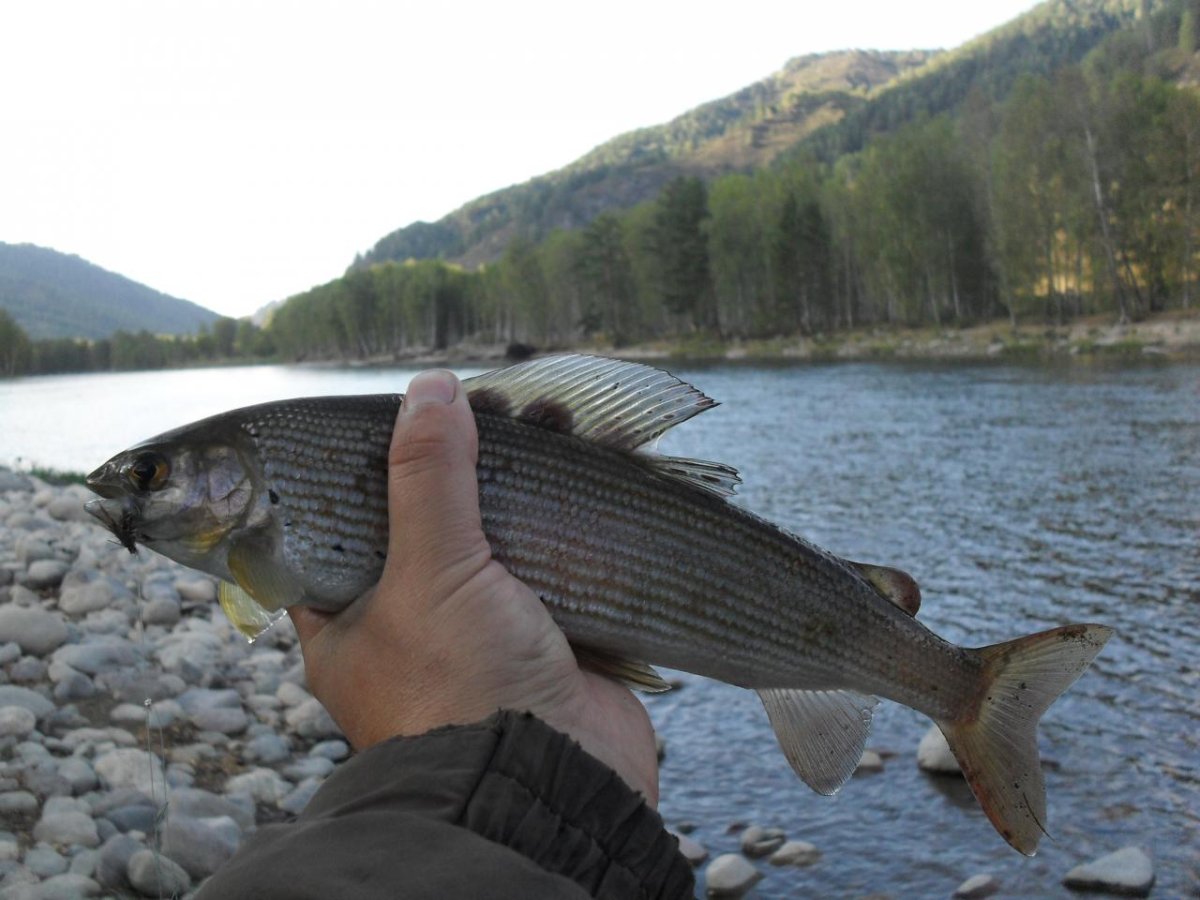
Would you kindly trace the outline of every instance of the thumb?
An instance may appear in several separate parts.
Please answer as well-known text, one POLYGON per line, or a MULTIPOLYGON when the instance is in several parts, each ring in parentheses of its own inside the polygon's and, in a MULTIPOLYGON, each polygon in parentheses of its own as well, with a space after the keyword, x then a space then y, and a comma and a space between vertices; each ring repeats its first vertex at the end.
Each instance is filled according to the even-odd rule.
POLYGON ((388 568, 399 566, 406 577, 448 578, 458 583, 438 585, 453 590, 485 565, 491 554, 481 527, 476 470, 478 442, 474 417, 461 384, 449 370, 432 370, 417 375, 410 384, 397 418, 389 453, 389 533, 388 568))

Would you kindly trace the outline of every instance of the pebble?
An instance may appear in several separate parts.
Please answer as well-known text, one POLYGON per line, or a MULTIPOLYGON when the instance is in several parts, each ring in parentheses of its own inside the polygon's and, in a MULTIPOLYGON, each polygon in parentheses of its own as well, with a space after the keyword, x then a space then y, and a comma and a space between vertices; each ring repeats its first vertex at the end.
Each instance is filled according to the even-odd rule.
POLYGON ((127 865, 127 877, 132 887, 145 896, 154 898, 177 896, 187 891, 191 885, 191 878, 183 868, 166 856, 148 849, 141 849, 132 854, 127 865))
POLYGON ((286 737, 272 732, 254 737, 243 746, 243 758, 249 761, 255 761, 267 764, 278 763, 288 759, 291 754, 291 748, 286 737))
MULTIPOLYGON (((236 851, 237 841, 231 840, 227 829, 223 829, 210 820, 206 821, 173 815, 168 818, 161 831, 162 851, 182 867, 192 878, 199 879, 208 877, 220 868, 236 851)), ((236 826, 232 819, 226 819, 231 825, 236 826)))
POLYGON ((22 652, 42 656, 57 648, 67 640, 68 632, 66 621, 60 614, 42 609, 7 605, 0 607, 0 642, 15 642, 22 652))
POLYGON ((94 676, 104 672, 131 666, 135 663, 137 657, 131 642, 124 638, 112 635, 103 635, 87 643, 65 645, 54 652, 53 659, 83 673, 94 676))
POLYGON ((300 737, 311 739, 317 739, 341 736, 341 731, 317 698, 311 698, 289 710, 285 715, 285 720, 289 728, 300 737))
POLYGON ((856 767, 854 774, 859 775, 875 774, 883 771, 884 767, 882 758, 878 752, 871 750, 864 750, 856 767))
POLYGON ((16 706, 23 707, 33 713, 38 720, 56 711, 54 703, 38 692, 28 688, 12 685, 0 685, 0 707, 16 706))
POLYGON ((95 772, 109 789, 123 787, 133 787, 148 796, 156 796, 164 790, 165 774, 163 763, 158 757, 143 750, 131 746, 110 750, 95 760, 94 766, 95 772))
POLYGON ((677 831, 672 831, 679 844, 679 851, 693 868, 704 862, 709 856, 708 850, 698 842, 688 836, 677 831))
POLYGON ((145 846, 131 835, 119 834, 107 840, 100 849, 94 873, 97 881, 105 888, 116 891, 129 887, 127 875, 128 862, 133 855, 145 846))
POLYGON ((69 565, 64 561, 56 559, 38 559, 30 563, 25 575, 24 581, 27 587, 36 590, 41 590, 58 586, 62 581, 69 569, 69 565))
POLYGON ((33 834, 35 839, 46 843, 66 845, 77 844, 87 847, 94 847, 101 844, 95 821, 87 814, 82 812, 61 812, 44 814, 34 828, 33 834))
POLYGON ((293 815, 299 815, 306 807, 321 785, 321 780, 317 778, 310 778, 301 783, 277 804, 278 808, 293 815))
POLYGON ((97 896, 100 892, 100 887, 98 883, 89 877, 79 874, 69 872, 54 876, 42 882, 38 887, 36 896, 38 900, 78 900, 78 898, 97 896))
POLYGON ((706 893, 709 898, 734 898, 741 897, 753 887, 763 876, 755 867, 739 854, 722 854, 714 859, 705 870, 706 893))
POLYGON ((293 790, 293 785, 272 769, 259 767, 227 779, 225 790, 230 795, 245 795, 253 798, 257 803, 276 805, 293 790))
POLYGON ((23 861, 25 866, 40 877, 45 878, 65 872, 69 861, 52 847, 45 844, 38 844, 27 851, 23 861))
POLYGON ((7 737, 13 737, 24 738, 35 730, 37 722, 37 716, 30 710, 24 706, 11 705, 0 707, 0 738, 7 737))
POLYGON ((1000 887, 999 881, 993 876, 989 874, 978 874, 964 881, 954 892, 952 897, 958 900, 979 900, 990 896, 998 891, 1000 887))
POLYGON ((790 865, 795 866, 807 866, 815 863, 821 858, 821 852, 813 844, 802 841, 793 840, 785 842, 770 857, 768 861, 773 865, 778 866, 790 865))
POLYGON ((747 856, 753 858, 768 856, 780 848, 786 842, 786 834, 778 828, 766 828, 759 826, 750 826, 742 834, 740 838, 741 851, 747 856))
POLYGON ((58 609, 71 616, 79 616, 106 608, 119 598, 125 599, 132 596, 123 583, 95 569, 77 569, 63 580, 58 599, 58 609))
POLYGON ((217 590, 215 582, 211 579, 200 575, 189 574, 178 577, 174 582, 174 587, 182 599, 193 604, 204 606, 214 604, 217 599, 217 590))
POLYGON ((213 731, 229 735, 243 732, 249 723, 248 715, 239 707, 235 708, 223 707, 225 708, 201 709, 191 715, 190 720, 200 731, 213 731))
POLYGON ((961 775, 961 769, 940 729, 935 725, 930 728, 923 737, 918 746, 917 753, 917 764, 920 769, 933 774, 950 775, 961 775))
POLYGON ((1069 871, 1063 881, 1067 887, 1079 890, 1088 890, 1130 896, 1148 896, 1156 878, 1150 856, 1141 848, 1129 846, 1108 854, 1089 863, 1079 865, 1069 871))
POLYGON ((343 760, 349 756, 350 748, 346 741, 338 739, 320 741, 309 750, 309 756, 320 756, 331 760, 335 762, 343 760))

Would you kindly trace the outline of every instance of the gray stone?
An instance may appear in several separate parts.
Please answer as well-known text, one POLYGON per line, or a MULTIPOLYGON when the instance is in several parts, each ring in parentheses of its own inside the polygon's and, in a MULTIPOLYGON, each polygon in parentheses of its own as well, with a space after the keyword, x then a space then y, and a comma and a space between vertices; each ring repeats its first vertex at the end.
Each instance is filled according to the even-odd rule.
POLYGON ((93 878, 99 857, 99 849, 79 849, 69 861, 68 872, 93 878))
POLYGON ((145 804, 137 804, 120 807, 110 810, 104 814, 104 819, 112 823, 119 832, 139 831, 145 833, 150 833, 153 829, 159 812, 153 805, 145 804))
MULTIPOLYGON (((15 641, 10 640, 0 645, 0 666, 8 665, 21 657, 22 649, 20 645, 15 641)), ((0 606, 0 613, 3 613, 6 607, 0 606)))
POLYGON ((53 518, 59 521, 77 521, 82 522, 88 520, 88 515, 83 508, 83 501, 78 497, 68 494, 63 494, 52 499, 46 507, 46 512, 53 518))
POLYGON ((346 741, 338 739, 320 741, 312 747, 308 753, 312 756, 324 757, 336 762, 349 757, 350 747, 346 741))
POLYGON ((66 812, 82 812, 86 814, 91 814, 90 805, 84 799, 67 796, 58 796, 47 800, 43 809, 43 815, 55 814, 66 812))
POLYGON ((5 835, 0 837, 0 862, 6 862, 18 859, 20 855, 20 845, 17 839, 6 832, 5 835))
POLYGON ((225 734, 238 734, 245 730, 249 721, 245 711, 239 707, 235 708, 229 708, 201 709, 191 715, 191 721, 200 731, 213 731, 225 734))
POLYGON ((73 873, 64 873, 52 877, 42 882, 37 893, 38 900, 77 900, 82 897, 90 897, 97 896, 100 891, 100 886, 96 881, 84 875, 73 873))
POLYGON ((48 843, 66 845, 77 844, 87 847, 99 846, 100 841, 94 820, 87 813, 77 812, 61 812, 43 816, 34 828, 34 839, 48 843))
POLYGON ((341 731, 317 698, 311 698, 292 708, 285 715, 285 720, 289 728, 302 738, 315 739, 341 736, 341 731))
POLYGON ((23 652, 40 656, 52 651, 67 641, 68 631, 66 623, 62 616, 47 610, 8 605, 0 608, 0 642, 16 642, 23 652))
POLYGON ((122 669, 133 665, 137 658, 132 644, 124 638, 115 636, 102 636, 86 643, 67 645, 59 648, 54 654, 55 661, 63 663, 78 671, 94 676, 103 672, 122 669))
POLYGON ((296 781, 300 781, 311 777, 323 778, 330 774, 336 766, 332 761, 326 758, 309 756, 298 760, 284 767, 282 771, 285 776, 296 781))
POLYGON ((312 695, 302 687, 289 681, 284 681, 279 687, 276 692, 277 697, 286 707, 297 707, 304 703, 313 699, 312 695))
POLYGON ((39 844, 26 852, 23 862, 29 869, 43 879, 67 871, 68 860, 51 847, 44 844, 39 844))
POLYGON ((165 728, 172 724, 182 712, 178 704, 169 699, 153 703, 148 707, 143 703, 120 703, 110 711, 109 718, 113 723, 138 727, 165 728))
POLYGON ((44 681, 48 667, 44 661, 34 656, 25 656, 9 667, 9 678, 14 682, 27 683, 44 681))
POLYGON ((786 834, 778 828, 766 828, 758 826, 749 826, 742 834, 740 838, 741 851, 747 856, 753 858, 768 856, 780 848, 786 842, 786 834))
POLYGON ((202 789, 192 788, 182 788, 170 792, 169 803, 171 816, 202 820, 226 816, 236 823, 240 830, 248 830, 255 826, 255 804, 246 798, 228 797, 218 795, 202 789))
POLYGON ((38 810, 38 801, 36 796, 28 791, 20 790, 13 790, 0 793, 0 815, 30 813, 38 810))
POLYGON ((6 468, 0 468, 0 493, 15 492, 31 492, 33 489, 33 483, 29 477, 22 473, 15 472, 6 468))
POLYGON ((64 676, 58 679, 53 690, 53 695, 56 701, 63 703, 90 698, 96 694, 96 688, 94 682, 87 676, 71 668, 64 676))
POLYGON ((192 687, 184 691, 175 698, 178 703, 187 714, 192 715, 203 710, 234 708, 240 709, 242 704, 241 697, 235 689, 213 689, 192 687))
POLYGON ((10 705, 0 707, 0 738, 11 736, 19 738, 24 738, 36 729, 37 717, 31 710, 23 706, 10 705))
POLYGON ((127 877, 132 886, 142 895, 155 898, 181 895, 191 887, 191 878, 183 868, 166 856, 148 849, 143 849, 134 853, 128 862, 127 877))
POLYGON ((883 771, 884 767, 882 757, 876 751, 870 750, 864 750, 856 767, 854 775, 858 775, 875 774, 883 771))
POLYGON ((770 856, 769 861, 772 865, 779 866, 791 865, 796 866, 806 866, 814 864, 821 858, 821 852, 813 845, 803 841, 792 840, 786 842, 770 856))
POLYGON ((290 744, 284 736, 273 733, 267 733, 253 738, 245 743, 242 751, 244 759, 268 764, 275 763, 288 759, 290 752, 290 744))
POLYGON ((932 726, 922 739, 917 750, 917 763, 920 769, 933 774, 950 775, 961 775, 961 769, 948 745, 944 736, 937 726, 932 726))
POLYGON ((215 582, 210 578, 194 575, 186 575, 176 579, 173 586, 182 599, 191 603, 200 605, 216 603, 217 598, 217 591, 215 582))
POLYGON ((1069 888, 1132 896, 1148 896, 1155 880, 1152 862, 1147 853, 1141 848, 1130 846, 1106 855, 1088 863, 1077 866, 1068 872, 1063 882, 1069 888))
POLYGON ((147 699, 155 701, 175 697, 185 690, 187 684, 177 675, 150 671, 140 672, 119 671, 106 673, 98 680, 105 691, 111 694, 115 699, 141 704, 147 699))
POLYGON ((122 834, 108 839, 101 848, 94 875, 97 881, 104 887, 110 890, 123 890, 129 887, 127 875, 128 862, 132 855, 143 848, 143 844, 131 836, 122 834))
POLYGON ((25 575, 24 582, 30 589, 41 590, 56 587, 60 584, 69 569, 69 565, 64 561, 56 559, 38 559, 30 564, 25 575))
POLYGON ((162 793, 165 782, 165 774, 162 761, 155 755, 133 747, 126 747, 108 751, 95 760, 94 767, 96 773, 108 788, 133 787, 147 796, 154 796, 162 793))
POLYGON ((722 854, 714 859, 705 870, 706 894, 711 898, 735 898, 743 896, 762 878, 762 874, 742 856, 737 854, 722 854))
POLYGON ((181 610, 178 602, 165 598, 159 597, 151 600, 140 607, 140 613, 142 622, 148 625, 172 626, 179 622, 181 617, 181 610))
POLYGON ((990 896, 998 891, 1000 886, 999 881, 994 877, 988 874, 978 874, 964 881, 954 892, 952 896, 956 900, 979 900, 990 896))
POLYGON ((55 704, 36 691, 22 687, 10 685, 0 685, 0 707, 13 706, 20 706, 29 710, 39 719, 52 713, 55 709, 55 704))
POLYGON ((672 832, 677 839, 680 852, 692 867, 696 867, 705 861, 709 855, 708 850, 695 840, 676 831, 672 832))
POLYGON ((169 671, 202 674, 219 665, 226 642, 216 635, 209 633, 188 632, 184 633, 173 632, 161 642, 155 654, 162 666, 169 671))
POLYGON ((233 855, 237 848, 237 840, 231 841, 228 833, 210 823, 194 819, 171 815, 163 826, 161 833, 163 852, 176 862, 195 879, 205 878, 213 874, 233 855))
POLYGON ((316 778, 310 778, 300 784, 277 804, 280 809, 293 815, 299 815, 306 807, 321 785, 321 781, 316 778))
POLYGON ((97 776, 91 765, 84 759, 80 757, 71 757, 62 761, 58 766, 58 775, 69 782, 73 793, 77 795, 93 790, 97 784, 97 776))
POLYGON ((29 534, 21 536, 16 542, 15 547, 16 559, 26 567, 35 561, 55 558, 54 550, 48 541, 38 534, 29 534))
POLYGON ((122 582, 95 569, 77 569, 64 578, 58 601, 59 609, 70 615, 82 615, 106 608, 119 598, 126 599, 131 598, 131 594, 122 582))
POLYGON ((228 778, 225 787, 225 793, 231 795, 246 795, 253 798, 257 803, 276 805, 293 790, 293 785, 272 769, 264 768, 254 768, 244 773, 228 778))

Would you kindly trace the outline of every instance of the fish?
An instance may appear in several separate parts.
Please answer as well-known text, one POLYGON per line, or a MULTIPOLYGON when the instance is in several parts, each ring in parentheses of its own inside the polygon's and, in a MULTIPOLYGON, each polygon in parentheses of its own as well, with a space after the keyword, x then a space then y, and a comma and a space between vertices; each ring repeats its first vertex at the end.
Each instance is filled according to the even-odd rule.
MULTIPOLYGON (((665 371, 637 363, 573 354, 532 360, 463 381, 480 435, 477 470, 482 524, 494 557, 538 594, 584 665, 647 691, 669 687, 653 665, 682 670, 757 691, 787 762, 804 782, 822 795, 837 792, 858 765, 880 697, 903 704, 931 718, 942 731, 988 820, 1014 849, 1032 856, 1046 827, 1046 797, 1036 738, 1037 723, 1053 701, 1080 676, 1113 633, 1103 624, 1069 624, 990 646, 960 647, 941 638, 916 619, 922 596, 917 582, 901 569, 840 558, 730 501, 741 477, 729 464, 657 453, 660 435, 718 404, 699 390, 665 371)), ((373 587, 382 573, 388 544, 387 453, 402 394, 289 399, 226 412, 159 435, 116 455, 87 477, 97 497, 86 506, 130 552, 140 545, 221 579, 220 603, 237 627, 253 638, 295 604, 338 612, 373 587)))

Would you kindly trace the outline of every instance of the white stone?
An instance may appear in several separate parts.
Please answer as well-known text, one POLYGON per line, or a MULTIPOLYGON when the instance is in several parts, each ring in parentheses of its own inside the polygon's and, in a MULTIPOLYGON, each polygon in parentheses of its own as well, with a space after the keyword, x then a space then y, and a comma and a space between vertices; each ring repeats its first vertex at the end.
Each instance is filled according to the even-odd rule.
POLYGON ((739 854, 722 854, 714 859, 707 867, 705 874, 707 896, 711 898, 733 898, 742 897, 763 876, 755 867, 739 854))
POLYGON ((217 592, 216 585, 212 579, 206 577, 193 575, 186 575, 175 580, 174 585, 176 590, 183 599, 196 604, 215 603, 217 599, 217 592))
POLYGON ((38 608, 30 608, 7 605, 0 608, 0 643, 12 641, 19 645, 23 652, 40 656, 50 652, 64 643, 68 635, 66 623, 60 615, 38 608))
POLYGON ((747 856, 753 858, 768 856, 782 846, 786 840, 785 832, 777 828, 766 828, 759 826, 750 826, 743 831, 740 840, 740 845, 743 853, 747 856))
POLYGON ((285 715, 285 720, 289 728, 301 737, 312 739, 330 738, 340 736, 341 731, 317 698, 312 698, 291 709, 285 715))
POLYGON ((23 706, 11 705, 0 707, 0 737, 13 736, 23 738, 36 729, 37 716, 30 710, 23 706))
POLYGON ((0 685, 0 707, 13 706, 21 706, 33 712, 36 717, 40 718, 54 712, 55 704, 39 693, 30 689, 12 685, 0 685))
POLYGON ((95 772, 110 789, 125 787, 133 787, 149 797, 161 797, 165 787, 165 773, 162 761, 155 755, 133 747, 126 747, 108 751, 99 757, 94 764, 95 772))
POLYGON ((917 764, 921 770, 935 774, 961 774, 961 770, 943 734, 937 726, 932 726, 922 739, 917 750, 917 764))
POLYGON ((672 831, 678 842, 680 852, 692 867, 700 865, 708 858, 709 854, 708 850, 698 842, 688 836, 672 831))
POLYGON ((856 767, 855 775, 875 774, 883 771, 884 766, 882 758, 878 752, 871 750, 864 750, 856 767))
POLYGON ((1088 863, 1077 866, 1068 872, 1063 883, 1070 888, 1136 896, 1148 895, 1155 879, 1152 862, 1147 853, 1141 848, 1130 846, 1106 855, 1088 863))
POLYGON ((191 878, 185 870, 169 858, 150 849, 143 849, 132 853, 127 866, 127 876, 131 885, 140 893, 148 897, 169 897, 181 895, 191 886, 191 878))
POLYGON ((769 857, 769 861, 772 865, 779 866, 789 865, 798 866, 807 866, 815 863, 821 858, 821 852, 815 846, 808 842, 793 840, 785 843, 769 857))
POLYGON ((955 891, 952 896, 958 900, 977 900, 990 896, 1000 889, 999 881, 995 877, 988 874, 978 874, 964 881, 955 891))
POLYGON ((38 559, 30 564, 25 575, 25 584, 34 590, 49 588, 58 586, 69 569, 68 564, 58 559, 38 559))
POLYGON ((225 790, 227 794, 249 796, 259 803, 276 805, 293 790, 294 786, 272 769, 259 767, 227 779, 225 790))
POLYGON ((78 844, 87 847, 97 847, 100 843, 95 821, 87 814, 80 812, 61 812, 44 815, 34 827, 34 839, 48 843, 64 845, 78 844))

